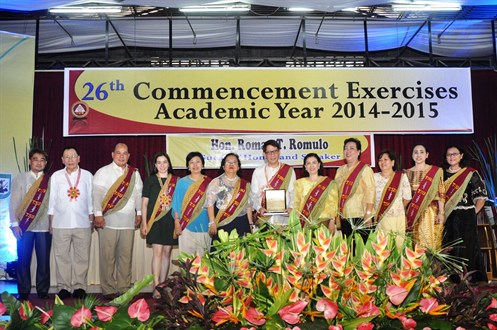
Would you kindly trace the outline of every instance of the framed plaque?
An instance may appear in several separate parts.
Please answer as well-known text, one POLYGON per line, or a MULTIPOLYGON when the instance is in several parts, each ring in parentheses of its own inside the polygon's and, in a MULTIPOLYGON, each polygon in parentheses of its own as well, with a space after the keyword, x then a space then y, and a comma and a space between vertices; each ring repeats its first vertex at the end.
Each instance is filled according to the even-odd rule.
POLYGON ((265 191, 265 195, 266 209, 265 215, 287 214, 286 209, 286 189, 270 189, 265 191))

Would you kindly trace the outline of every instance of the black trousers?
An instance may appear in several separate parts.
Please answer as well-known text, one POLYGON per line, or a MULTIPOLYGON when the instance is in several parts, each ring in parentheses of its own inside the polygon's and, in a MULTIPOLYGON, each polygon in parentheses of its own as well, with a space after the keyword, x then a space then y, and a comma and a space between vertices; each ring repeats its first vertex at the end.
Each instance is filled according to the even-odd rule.
POLYGON ((37 293, 44 294, 48 293, 50 286, 50 252, 52 239, 52 235, 48 232, 36 232, 26 231, 22 236, 21 240, 17 241, 17 251, 18 259, 16 271, 17 273, 17 278, 18 294, 29 294, 31 291, 31 273, 30 268, 33 249, 34 246, 37 261, 36 274, 36 287, 37 293))
MULTIPOLYGON (((341 230, 344 235, 348 237, 349 236, 353 233, 353 226, 355 227, 356 225, 361 224, 364 222, 364 218, 350 218, 348 219, 341 219, 341 230)), ((360 226, 360 229, 355 229, 356 232, 360 234, 364 242, 366 242, 368 238, 371 231, 372 230, 374 230, 374 226, 369 227, 365 227, 364 223, 363 225, 360 226)), ((375 222, 373 220, 373 219, 371 221, 375 222)))

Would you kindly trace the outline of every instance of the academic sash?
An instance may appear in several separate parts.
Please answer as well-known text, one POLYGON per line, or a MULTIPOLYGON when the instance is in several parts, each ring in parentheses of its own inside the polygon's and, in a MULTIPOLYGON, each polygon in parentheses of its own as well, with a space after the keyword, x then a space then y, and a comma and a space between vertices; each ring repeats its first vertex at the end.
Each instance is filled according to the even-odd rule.
POLYGON ((250 184, 244 179, 240 178, 237 182, 235 186, 233 191, 233 195, 225 210, 219 210, 216 216, 215 221, 218 227, 224 226, 232 222, 241 212, 245 207, 249 198, 250 192, 250 184))
POLYGON ((313 219, 318 220, 319 215, 321 214, 325 206, 327 194, 325 194, 331 186, 332 181, 333 181, 331 177, 323 177, 308 193, 305 198, 305 202, 303 207, 301 211, 300 221, 302 226, 306 225, 305 224, 305 219, 313 219))
POLYGON ((205 176, 203 178, 198 180, 189 186, 186 193, 182 203, 180 223, 182 230, 184 230, 192 219, 195 219, 201 212, 204 205, 205 200, 206 196, 205 194, 208 186, 211 181, 211 179, 205 176))
POLYGON ((343 210, 345 205, 346 200, 355 192, 359 184, 360 180, 360 175, 362 171, 366 166, 367 163, 359 162, 356 166, 351 172, 343 181, 340 188, 339 209, 339 215, 343 214, 343 210))
POLYGON ((415 222, 419 217, 421 213, 431 202, 435 198, 438 188, 438 180, 441 179, 442 172, 440 168, 432 165, 421 182, 410 203, 406 214, 407 220, 407 229, 412 228, 415 222), (435 181, 435 185, 433 184, 435 181))
POLYGON ((378 209, 375 218, 378 223, 381 220, 384 214, 391 208, 392 204, 396 197, 398 193, 402 175, 402 172, 395 172, 393 176, 389 179, 384 189, 383 190, 378 209))
POLYGON ((23 199, 20 205, 16 211, 16 218, 19 219, 19 226, 23 233, 27 231, 32 224, 39 220, 38 214, 42 206, 47 203, 49 193, 48 191, 49 179, 48 175, 43 174, 42 176, 35 181, 26 194, 23 199))
POLYGON ((172 206, 172 198, 178 181, 178 177, 171 174, 168 174, 166 181, 163 185, 160 177, 158 175, 157 177, 161 185, 161 189, 155 203, 150 219, 149 218, 147 222, 148 230, 149 233, 153 224, 156 220, 161 218, 168 213, 172 206))
POLYGON ((110 188, 104 198, 102 202, 102 215, 108 215, 114 213, 122 209, 127 203, 132 193, 134 186, 136 175, 137 169, 128 165, 125 171, 116 181, 110 188))
MULTIPOLYGON (((268 189, 288 189, 289 183, 291 179, 291 166, 290 166, 286 164, 282 163, 281 166, 272 178, 269 180, 268 185, 268 189)), ((263 197, 261 203, 261 205, 265 210, 266 206, 266 202, 264 196, 263 197)))
POLYGON ((476 170, 470 167, 466 167, 453 175, 445 181, 446 191, 445 215, 447 218, 457 205, 461 199, 471 179, 473 174, 476 170))

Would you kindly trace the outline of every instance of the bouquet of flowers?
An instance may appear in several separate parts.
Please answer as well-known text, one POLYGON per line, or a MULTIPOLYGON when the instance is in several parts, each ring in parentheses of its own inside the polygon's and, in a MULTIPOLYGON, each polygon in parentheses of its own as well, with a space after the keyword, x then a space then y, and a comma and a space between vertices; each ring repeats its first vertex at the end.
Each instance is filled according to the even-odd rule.
POLYGON ((403 251, 396 250, 394 238, 374 230, 365 244, 358 233, 346 238, 341 235, 332 235, 325 226, 311 224, 302 229, 298 216, 291 214, 288 227, 259 231, 240 238, 236 233, 219 232, 220 241, 214 243, 214 251, 202 257, 181 256, 180 265, 184 273, 175 275, 177 279, 164 283, 170 297, 165 303, 166 314, 173 318, 178 329, 182 320, 184 328, 207 327, 261 329, 313 328, 342 329, 413 329, 426 326, 442 329, 451 329, 452 325, 443 317, 450 306, 439 303, 437 296, 447 278, 442 274, 437 274, 432 265, 433 257, 422 248, 406 243, 403 251))

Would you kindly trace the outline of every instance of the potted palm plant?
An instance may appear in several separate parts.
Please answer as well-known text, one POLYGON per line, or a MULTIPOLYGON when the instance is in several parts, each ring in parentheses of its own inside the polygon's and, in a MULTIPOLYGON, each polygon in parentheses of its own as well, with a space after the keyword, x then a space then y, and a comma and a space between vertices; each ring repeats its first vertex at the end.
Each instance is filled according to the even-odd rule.
POLYGON ((484 139, 482 144, 476 141, 473 141, 473 146, 468 150, 471 156, 480 166, 480 172, 484 181, 485 181, 488 193, 488 200, 484 208, 487 217, 493 226, 495 223, 495 218, 497 207, 497 134, 484 139))

